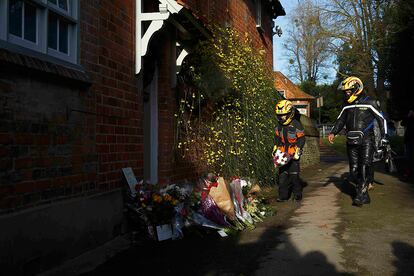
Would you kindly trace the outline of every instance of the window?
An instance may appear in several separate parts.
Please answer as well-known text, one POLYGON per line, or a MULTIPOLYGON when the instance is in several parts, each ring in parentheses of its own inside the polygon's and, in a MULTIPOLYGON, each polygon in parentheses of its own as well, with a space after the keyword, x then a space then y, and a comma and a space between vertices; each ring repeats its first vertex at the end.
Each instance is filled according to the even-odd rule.
POLYGON ((60 9, 60 10, 65 12, 69 12, 69 9, 68 0, 48 0, 48 3, 56 8, 60 9))
POLYGON ((51 13, 50 13, 48 17, 48 48, 61 53, 68 54, 68 34, 69 24, 65 22, 65 21, 58 18, 55 14, 51 13))
POLYGON ((29 2, 20 1, 16 0, 10 0, 7 13, 8 22, 8 40, 13 43, 19 44, 19 45, 37 50, 41 49, 38 42, 38 9, 34 5, 29 2))
POLYGON ((79 0, 5 0, 0 2, 0 39, 14 45, 38 52, 63 60, 73 63, 77 63, 78 47, 78 14, 79 0))
POLYGON ((295 107, 299 112, 299 113, 304 115, 309 116, 308 113, 308 105, 305 104, 304 106, 303 104, 301 105, 296 104, 294 105, 295 107))
POLYGON ((285 100, 286 98, 285 90, 278 90, 278 92, 285 100))
POLYGON ((9 10, 10 17, 9 18, 9 30, 10 34, 14 35, 23 39, 36 43, 36 31, 37 19, 36 12, 37 14, 36 8, 32 5, 19 1, 14 0, 10 1, 9 10))
POLYGON ((255 0, 256 18, 256 28, 261 32, 263 32, 262 19, 262 1, 260 0, 255 0))

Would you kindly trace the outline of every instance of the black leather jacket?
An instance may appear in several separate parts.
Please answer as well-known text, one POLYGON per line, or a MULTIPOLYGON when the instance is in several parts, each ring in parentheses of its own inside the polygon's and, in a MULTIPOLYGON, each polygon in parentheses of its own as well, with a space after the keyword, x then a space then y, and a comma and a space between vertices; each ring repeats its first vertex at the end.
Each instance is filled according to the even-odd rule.
POLYGON ((363 95, 352 104, 346 104, 343 108, 335 123, 334 127, 331 131, 332 134, 338 134, 345 125, 346 127, 346 131, 362 131, 364 134, 364 140, 374 138, 374 125, 376 120, 380 129, 381 133, 381 138, 386 138, 387 132, 387 124, 386 120, 383 115, 380 111, 379 106, 379 102, 363 95))

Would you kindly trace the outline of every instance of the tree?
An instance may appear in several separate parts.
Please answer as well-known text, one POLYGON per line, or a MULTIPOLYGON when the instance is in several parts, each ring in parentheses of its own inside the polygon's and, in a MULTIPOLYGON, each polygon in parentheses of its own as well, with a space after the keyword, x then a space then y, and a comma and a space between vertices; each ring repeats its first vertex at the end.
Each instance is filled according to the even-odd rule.
POLYGON ((413 78, 412 67, 414 63, 413 49, 414 41, 414 0, 400 0, 395 2, 394 8, 388 22, 393 29, 390 48, 389 70, 386 72, 391 86, 391 101, 390 116, 396 119, 400 119, 407 114, 408 109, 414 109, 413 78))
MULTIPOLYGON (((375 95, 380 99, 385 99, 385 89, 387 62, 389 50, 390 27, 387 24, 386 19, 393 1, 387 0, 333 0, 326 1, 321 9, 321 14, 324 18, 324 22, 330 22, 326 26, 326 32, 336 39, 333 45, 337 46, 338 63, 342 63, 339 69, 347 68, 351 64, 353 68, 351 71, 362 79, 370 95, 375 95)), ((348 72, 339 72, 345 75, 348 72)))
POLYGON ((319 8, 313 4, 311 0, 305 0, 300 2, 297 8, 295 9, 291 18, 292 28, 287 32, 288 36, 284 46, 287 51, 291 68, 291 77, 298 80, 300 82, 309 81, 317 83, 320 79, 328 65, 329 58, 331 54, 329 50, 330 38, 327 36, 322 27, 324 24, 321 20, 319 8))
MULTIPOLYGON (((320 111, 320 122, 324 124, 325 123, 333 123, 337 117, 341 109, 343 101, 343 94, 337 91, 338 82, 337 81, 331 84, 325 84, 319 85, 309 81, 305 81, 300 84, 300 88, 307 93, 316 96, 322 96, 324 100, 324 104, 320 111)), ((319 122, 319 110, 316 105, 316 101, 313 101, 311 104, 312 113, 311 111, 311 118, 319 122)))

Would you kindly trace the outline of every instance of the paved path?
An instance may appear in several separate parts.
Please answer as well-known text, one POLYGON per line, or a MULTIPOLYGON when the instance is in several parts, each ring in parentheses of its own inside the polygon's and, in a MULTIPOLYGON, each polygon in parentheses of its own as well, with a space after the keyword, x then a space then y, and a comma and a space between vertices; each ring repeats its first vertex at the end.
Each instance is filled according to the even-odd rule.
POLYGON ((374 190, 370 191, 371 204, 362 208, 352 207, 348 191, 344 188, 338 200, 341 210, 339 214, 342 222, 338 230, 338 238, 344 250, 345 266, 348 272, 358 275, 414 275, 414 184, 399 179, 399 175, 392 175, 386 174, 378 163, 375 178, 380 184, 375 185, 374 190))
MULTIPOLYGON (((331 177, 319 179, 315 179, 310 181, 309 185, 321 186, 318 189, 306 195, 301 205, 296 211, 290 221, 292 224, 280 238, 280 243, 265 256, 260 261, 260 268, 256 271, 255 275, 303 275, 311 272, 311 275, 332 275, 336 274, 340 271, 344 271, 342 264, 344 260, 341 254, 343 251, 339 242, 335 236, 340 220, 339 214, 339 207, 337 200, 340 192, 332 182, 331 177)), ((340 178, 342 174, 346 171, 346 164, 341 162, 329 170, 334 172, 333 176, 340 178)))

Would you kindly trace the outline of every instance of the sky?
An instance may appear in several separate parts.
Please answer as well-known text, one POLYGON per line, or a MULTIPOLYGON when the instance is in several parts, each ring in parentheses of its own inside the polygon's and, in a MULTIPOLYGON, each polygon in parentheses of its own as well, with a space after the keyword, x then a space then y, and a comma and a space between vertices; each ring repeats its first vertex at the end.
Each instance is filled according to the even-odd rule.
MULTIPOLYGON (((299 1, 295 0, 279 0, 284 8, 287 15, 277 17, 275 21, 275 26, 280 26, 283 33, 281 37, 277 35, 273 35, 273 71, 281 71, 284 75, 289 76, 289 62, 286 56, 285 51, 283 45, 284 42, 287 37, 287 31, 289 27, 289 20, 290 16, 297 5, 299 1)), ((332 70, 327 71, 328 77, 326 80, 321 80, 321 83, 331 83, 335 77, 336 73, 332 65, 332 70)))
POLYGON ((286 16, 281 16, 277 17, 275 21, 275 25, 281 27, 283 33, 281 37, 277 35, 273 35, 273 71, 280 71, 284 74, 287 75, 289 71, 288 68, 288 60, 283 56, 285 56, 283 47, 283 43, 286 36, 289 18, 289 16, 298 3, 294 0, 280 0, 280 1, 286 12, 286 16))

